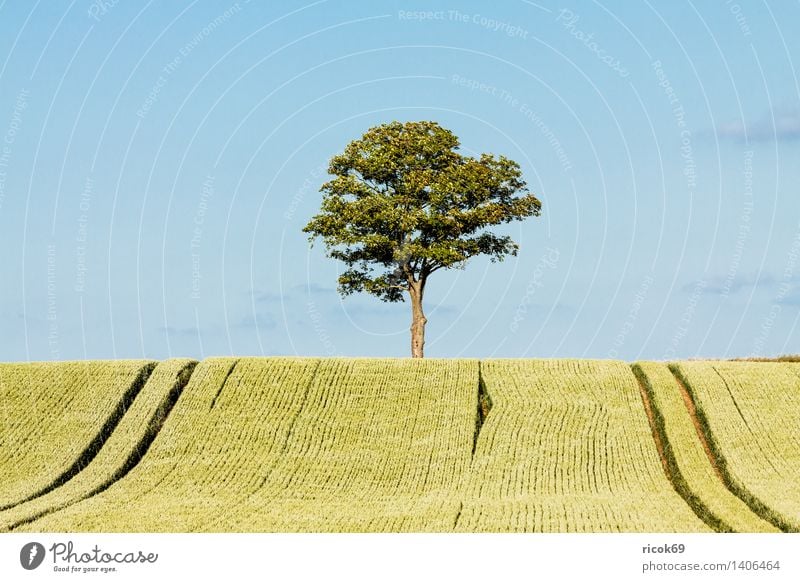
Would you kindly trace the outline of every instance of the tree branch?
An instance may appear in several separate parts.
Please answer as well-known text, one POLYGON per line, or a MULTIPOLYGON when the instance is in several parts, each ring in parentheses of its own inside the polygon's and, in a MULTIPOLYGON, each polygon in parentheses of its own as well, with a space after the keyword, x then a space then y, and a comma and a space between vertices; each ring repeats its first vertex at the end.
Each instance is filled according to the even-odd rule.
POLYGON ((361 176, 359 172, 355 171, 350 175, 358 181, 371 190, 377 194, 383 194, 389 189, 383 190, 383 191, 379 189, 372 183, 361 176))

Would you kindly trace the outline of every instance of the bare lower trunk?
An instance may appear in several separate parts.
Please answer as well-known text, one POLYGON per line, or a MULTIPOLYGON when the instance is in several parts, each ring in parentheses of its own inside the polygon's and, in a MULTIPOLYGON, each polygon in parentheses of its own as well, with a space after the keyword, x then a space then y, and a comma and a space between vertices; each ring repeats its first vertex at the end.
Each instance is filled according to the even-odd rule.
POLYGON ((424 343, 425 325, 427 321, 423 311, 422 303, 424 288, 424 282, 414 282, 409 286, 409 291, 412 307, 411 342, 411 352, 412 358, 424 358, 424 343))

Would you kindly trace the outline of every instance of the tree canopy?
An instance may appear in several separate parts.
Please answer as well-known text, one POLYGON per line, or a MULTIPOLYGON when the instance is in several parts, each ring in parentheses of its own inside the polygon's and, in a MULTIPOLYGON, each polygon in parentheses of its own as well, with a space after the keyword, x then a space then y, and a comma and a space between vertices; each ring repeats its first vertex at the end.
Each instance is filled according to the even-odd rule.
POLYGON ((488 255, 493 262, 517 253, 518 246, 510 237, 489 232, 488 227, 540 215, 541 202, 526 189, 519 165, 506 157, 483 154, 476 158, 460 154, 458 137, 434 121, 394 122, 370 128, 362 137, 349 143, 341 154, 331 159, 328 172, 333 178, 321 186, 323 197, 320 211, 303 229, 313 240, 321 236, 326 246, 328 255, 345 263, 346 268, 339 277, 339 292, 344 295, 364 291, 389 302, 404 301, 404 292, 409 292, 412 302, 418 293, 421 313, 421 295, 428 277, 438 270, 463 266, 473 256, 488 255))

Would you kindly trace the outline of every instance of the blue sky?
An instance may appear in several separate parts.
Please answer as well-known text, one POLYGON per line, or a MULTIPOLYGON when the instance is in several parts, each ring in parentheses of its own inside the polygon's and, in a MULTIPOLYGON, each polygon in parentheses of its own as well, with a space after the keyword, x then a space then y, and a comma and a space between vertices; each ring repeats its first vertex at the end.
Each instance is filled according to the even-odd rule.
POLYGON ((278 354, 406 357, 410 308, 365 296, 338 297, 335 287, 339 268, 319 244, 311 247, 301 229, 318 208, 328 159, 371 126, 394 120, 434 119, 460 137, 463 154, 500 153, 518 161, 530 188, 543 200, 543 216, 503 228, 522 246, 518 256, 496 265, 476 258, 464 270, 437 273, 428 284, 426 355, 434 357, 610 357, 630 360, 759 355, 800 352, 800 163, 800 83, 797 3, 731 2, 372 2, 36 2, 0 0, 0 246, 4 268, 0 281, 0 360, 29 360, 278 354))

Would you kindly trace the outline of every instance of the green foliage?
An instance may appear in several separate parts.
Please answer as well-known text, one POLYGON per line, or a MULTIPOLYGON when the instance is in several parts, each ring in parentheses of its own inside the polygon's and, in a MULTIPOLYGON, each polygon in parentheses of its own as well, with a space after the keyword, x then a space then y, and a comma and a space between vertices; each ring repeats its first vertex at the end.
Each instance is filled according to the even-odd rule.
POLYGON ((769 357, 759 357, 739 358, 735 358, 730 361, 739 361, 762 362, 777 362, 796 363, 800 363, 800 354, 788 354, 786 355, 781 355, 773 358, 769 357))
POLYGON ((343 153, 332 158, 328 171, 334 178, 322 186, 323 198, 321 210, 303 230, 312 238, 322 237, 330 257, 343 261, 348 266, 339 278, 339 290, 344 295, 365 291, 386 301, 400 301, 411 283, 424 280, 436 270, 463 266, 472 256, 487 255, 494 261, 517 253, 518 245, 508 237, 489 232, 488 227, 540 215, 541 202, 528 192, 518 164, 510 159, 484 154, 475 159, 458 153, 459 141, 453 133, 433 121, 403 123, 394 122, 371 128, 359 139, 348 144, 343 153))

